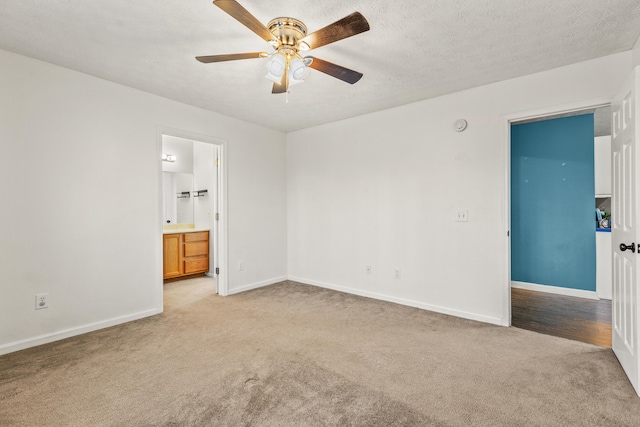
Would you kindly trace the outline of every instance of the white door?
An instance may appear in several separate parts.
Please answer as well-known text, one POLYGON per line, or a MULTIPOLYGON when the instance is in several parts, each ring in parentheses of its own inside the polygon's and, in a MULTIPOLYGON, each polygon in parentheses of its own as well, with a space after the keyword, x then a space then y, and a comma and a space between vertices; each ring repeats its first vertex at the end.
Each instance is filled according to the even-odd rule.
POLYGON ((640 365, 638 323, 638 292, 639 282, 637 267, 638 223, 640 219, 640 197, 637 193, 640 188, 637 184, 636 165, 640 165, 640 159, 636 142, 636 131, 638 124, 637 106, 640 68, 636 68, 612 104, 612 164, 613 178, 612 199, 613 207, 612 212, 613 220, 612 231, 613 257, 612 348, 635 389, 640 397, 640 365))

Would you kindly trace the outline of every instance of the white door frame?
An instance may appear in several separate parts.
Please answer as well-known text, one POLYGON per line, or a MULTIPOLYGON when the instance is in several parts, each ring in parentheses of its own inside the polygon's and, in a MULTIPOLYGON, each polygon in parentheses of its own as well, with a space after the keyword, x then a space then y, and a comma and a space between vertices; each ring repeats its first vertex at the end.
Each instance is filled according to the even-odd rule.
POLYGON ((162 136, 164 135, 207 143, 214 145, 220 160, 217 172, 217 199, 216 204, 219 220, 215 222, 217 228, 213 234, 218 236, 214 241, 214 259, 215 267, 220 269, 220 273, 216 279, 217 290, 219 295, 228 296, 228 242, 227 201, 228 194, 226 165, 227 161, 227 141, 220 138, 199 134, 193 132, 158 126, 156 147, 158 163, 157 181, 158 185, 158 213, 157 218, 159 231, 156 246, 158 263, 160 271, 159 289, 161 297, 159 301, 163 301, 162 292, 163 287, 162 260, 162 192, 162 163, 161 159, 162 149, 162 136))
POLYGON ((512 122, 538 118, 567 113, 611 105, 612 98, 596 98, 562 105, 544 107, 539 109, 510 114, 506 115, 502 117, 504 133, 503 141, 504 181, 504 186, 505 190, 504 197, 503 216, 505 225, 503 237, 504 237, 504 246, 506 250, 506 261, 503 267, 503 320, 502 324, 506 326, 511 326, 511 281, 510 277, 511 257, 510 235, 511 223, 510 209, 511 205, 510 194, 511 165, 510 160, 511 136, 511 126, 512 122))

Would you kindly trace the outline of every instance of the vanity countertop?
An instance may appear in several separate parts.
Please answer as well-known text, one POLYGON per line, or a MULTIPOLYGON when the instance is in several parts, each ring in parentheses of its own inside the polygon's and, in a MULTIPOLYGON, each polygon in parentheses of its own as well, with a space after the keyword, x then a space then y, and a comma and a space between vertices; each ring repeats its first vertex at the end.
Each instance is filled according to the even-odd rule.
POLYGON ((191 233, 196 232, 211 231, 207 228, 183 227, 177 227, 173 228, 174 227, 167 229, 168 228, 163 229, 163 235, 170 234, 191 233))

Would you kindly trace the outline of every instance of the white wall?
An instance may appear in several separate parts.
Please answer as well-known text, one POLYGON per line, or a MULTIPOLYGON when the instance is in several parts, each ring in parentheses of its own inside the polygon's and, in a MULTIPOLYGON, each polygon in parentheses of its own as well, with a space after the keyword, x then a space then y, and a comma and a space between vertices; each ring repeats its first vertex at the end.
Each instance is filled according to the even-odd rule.
POLYGON ((214 225, 214 218, 215 214, 213 201, 216 195, 215 176, 215 154, 214 145, 201 142, 193 141, 193 155, 194 161, 193 165, 194 183, 194 191, 207 190, 207 195, 199 197, 193 197, 194 211, 194 223, 196 228, 206 228, 211 229, 214 225))
POLYGON ((194 203, 192 194, 194 189, 194 177, 193 173, 173 173, 173 187, 171 193, 171 197, 175 199, 176 211, 176 217, 175 224, 194 224, 194 203), (177 197, 178 193, 182 194, 187 193, 188 197, 177 197))
POLYGON ((288 270, 290 279, 499 324, 508 324, 507 271, 506 165, 507 129, 505 115, 612 97, 631 71, 632 53, 619 54, 338 122, 287 134, 288 196, 288 270), (452 129, 457 118, 466 118, 470 124, 466 132, 458 133, 452 129), (453 222, 457 210, 468 210, 470 222, 453 222), (401 279, 394 279, 393 269, 401 269, 401 279), (365 265, 372 265, 372 275, 365 274, 365 265))
POLYGON ((177 159, 173 162, 162 162, 162 170, 168 172, 193 174, 194 166, 194 145, 192 141, 165 135, 162 138, 162 153, 175 155, 177 159))
POLYGON ((632 50, 633 56, 633 66, 640 66, 640 37, 639 37, 636 42, 632 50))
POLYGON ((0 217, 2 228, 0 267, 0 354, 51 340, 158 312, 162 310, 160 163, 157 141, 157 127, 171 128, 226 140, 228 183, 228 217, 229 264, 236 265, 239 257, 247 261, 242 275, 234 269, 229 270, 229 287, 231 292, 286 277, 286 137, 281 133, 8 52, 0 51, 0 197, 3 201, 0 217), (35 311, 35 293, 49 292, 51 308, 35 311))
POLYGON ((2 238, 0 302, 0 353, 157 313, 162 309, 160 168, 157 147, 157 127, 170 128, 227 141, 229 273, 229 293, 278 281, 288 274, 291 278, 496 323, 504 323, 506 251, 504 115, 612 96, 630 71, 634 53, 628 52, 310 129, 287 135, 32 59, 0 50, 0 183, 2 238), (49 292, 50 309, 34 311, 35 293, 49 292), (453 121, 461 116, 470 121, 469 129, 463 133, 452 132, 453 121), (453 213, 461 208, 469 211, 469 223, 453 223, 453 213), (394 268, 401 268, 401 279, 393 279, 394 268), (244 261, 245 271, 236 270, 238 261, 244 261), (373 274, 365 275, 366 264, 373 266, 373 274))
POLYGON ((612 177, 611 156, 611 135, 594 137, 594 168, 595 194, 597 195, 610 196, 612 192, 611 177, 612 177))

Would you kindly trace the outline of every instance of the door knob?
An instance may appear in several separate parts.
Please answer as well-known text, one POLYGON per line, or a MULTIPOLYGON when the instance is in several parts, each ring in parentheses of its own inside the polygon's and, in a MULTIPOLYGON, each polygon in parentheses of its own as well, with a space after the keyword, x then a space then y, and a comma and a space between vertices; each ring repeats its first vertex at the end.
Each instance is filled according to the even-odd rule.
POLYGON ((630 245, 627 245, 623 243, 622 242, 619 246, 620 250, 624 252, 625 251, 629 249, 631 252, 635 253, 636 247, 635 248, 635 243, 631 243, 630 245))

